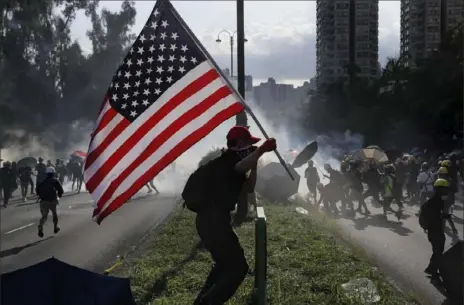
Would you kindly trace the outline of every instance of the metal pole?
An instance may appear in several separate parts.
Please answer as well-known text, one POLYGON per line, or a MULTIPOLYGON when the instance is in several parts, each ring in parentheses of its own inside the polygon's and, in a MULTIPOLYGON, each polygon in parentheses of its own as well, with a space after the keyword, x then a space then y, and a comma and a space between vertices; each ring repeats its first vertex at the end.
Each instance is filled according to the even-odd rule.
POLYGON ((233 50, 234 46, 234 40, 233 33, 230 37, 230 41, 231 57, 231 64, 230 62, 231 70, 231 78, 232 82, 234 82, 233 78, 234 72, 234 62, 233 60, 234 54, 233 50))
MULTIPOLYGON (((238 91, 241 96, 245 100, 245 54, 244 46, 245 42, 244 19, 244 0, 237 0, 236 5, 237 3, 236 11, 237 9, 237 77, 238 91)), ((247 126, 247 117, 244 111, 236 115, 236 124, 238 125, 247 126)))

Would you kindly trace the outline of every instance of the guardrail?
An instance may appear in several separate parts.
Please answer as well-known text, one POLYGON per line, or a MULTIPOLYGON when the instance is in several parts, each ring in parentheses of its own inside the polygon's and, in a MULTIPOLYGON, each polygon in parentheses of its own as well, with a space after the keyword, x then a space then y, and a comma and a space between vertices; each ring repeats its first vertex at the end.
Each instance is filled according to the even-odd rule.
POLYGON ((267 305, 267 225, 266 218, 263 207, 257 207, 257 218, 255 224, 255 274, 254 297, 255 305, 267 305))

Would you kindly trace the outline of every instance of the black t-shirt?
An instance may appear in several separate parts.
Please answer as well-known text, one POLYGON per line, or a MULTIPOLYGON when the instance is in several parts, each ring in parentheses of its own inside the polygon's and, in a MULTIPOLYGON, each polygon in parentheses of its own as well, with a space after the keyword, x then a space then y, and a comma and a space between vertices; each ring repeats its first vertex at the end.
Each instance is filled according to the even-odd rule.
POLYGON ((235 151, 227 150, 218 158, 221 158, 221 162, 217 162, 215 172, 214 179, 212 179, 210 187, 211 192, 214 199, 214 207, 223 208, 230 211, 234 210, 243 186, 246 180, 246 174, 241 174, 235 170, 235 166, 241 159, 235 151))

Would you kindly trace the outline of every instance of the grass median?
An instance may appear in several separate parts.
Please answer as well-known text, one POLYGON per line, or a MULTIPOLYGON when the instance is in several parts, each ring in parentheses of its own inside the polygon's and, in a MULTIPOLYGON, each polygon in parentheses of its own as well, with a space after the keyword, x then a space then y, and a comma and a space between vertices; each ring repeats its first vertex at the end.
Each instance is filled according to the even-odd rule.
MULTIPOLYGON (((337 241, 337 235, 331 225, 327 225, 321 217, 310 217, 295 212, 296 205, 280 205, 265 203, 264 206, 268 224, 268 292, 269 304, 284 305, 323 304, 360 304, 358 300, 349 299, 341 288, 341 284, 357 278, 367 277, 376 285, 381 299, 375 304, 410 304, 407 297, 398 293, 373 266, 363 260, 356 250, 337 241)), ((130 277, 133 292, 138 304, 175 305, 192 304, 211 267, 210 253, 198 247, 198 238, 195 230, 193 213, 179 208, 161 230, 148 241, 148 246, 138 258, 129 262, 117 275, 130 277)), ((248 223, 236 229, 247 256, 250 267, 254 267, 254 223, 248 223)), ((253 276, 248 276, 228 305, 248 305, 254 282, 253 276)))

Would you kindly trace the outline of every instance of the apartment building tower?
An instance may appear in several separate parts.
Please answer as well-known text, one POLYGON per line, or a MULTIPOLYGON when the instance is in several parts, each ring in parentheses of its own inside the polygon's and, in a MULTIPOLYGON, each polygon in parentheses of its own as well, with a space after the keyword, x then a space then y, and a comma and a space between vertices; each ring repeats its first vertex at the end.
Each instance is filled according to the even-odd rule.
POLYGON ((317 59, 316 70, 317 86, 319 87, 326 83, 330 83, 342 77, 346 77, 348 73, 348 67, 354 65, 358 67, 357 75, 361 77, 370 78, 376 78, 379 72, 378 61, 378 20, 379 0, 316 0, 317 9, 316 13, 317 21, 317 32, 316 55, 317 59))
POLYGON ((456 26, 464 21, 464 0, 401 0, 401 54, 407 55, 409 59, 408 63, 413 65, 418 60, 426 58, 430 52, 438 48, 443 35, 447 30, 456 26))

